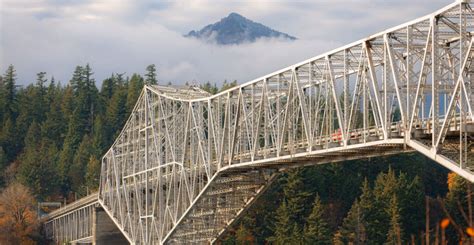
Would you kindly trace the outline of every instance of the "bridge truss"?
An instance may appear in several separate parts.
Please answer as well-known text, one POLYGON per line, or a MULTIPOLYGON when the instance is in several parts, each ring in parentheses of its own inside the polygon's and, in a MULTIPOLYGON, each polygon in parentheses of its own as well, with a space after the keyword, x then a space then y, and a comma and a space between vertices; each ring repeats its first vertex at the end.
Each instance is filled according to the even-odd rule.
POLYGON ((474 14, 468 2, 458 1, 436 12, 270 74, 212 96, 196 87, 177 88, 160 86, 145 86, 134 109, 123 130, 102 160, 99 202, 131 244, 174 243, 178 244, 215 242, 223 233, 269 185, 281 169, 412 151, 418 151, 474 183, 474 150, 474 119, 473 42, 474 14))

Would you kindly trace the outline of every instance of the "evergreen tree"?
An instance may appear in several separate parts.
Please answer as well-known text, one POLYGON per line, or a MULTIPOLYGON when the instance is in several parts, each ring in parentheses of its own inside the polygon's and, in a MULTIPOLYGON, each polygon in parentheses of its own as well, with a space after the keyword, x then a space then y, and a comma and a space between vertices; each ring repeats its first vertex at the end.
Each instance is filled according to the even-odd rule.
POLYGON ((203 85, 200 85, 200 88, 205 91, 211 94, 217 94, 219 90, 216 85, 217 84, 211 85, 211 83, 209 81, 203 85))
POLYGON ((95 156, 91 155, 87 164, 86 172, 85 177, 85 184, 89 191, 93 191, 98 189, 99 185, 100 177, 100 172, 101 168, 100 162, 95 156))
POLYGON ((81 194, 85 194, 84 182, 86 174, 86 169, 92 155, 94 155, 94 149, 92 149, 93 143, 92 145, 92 140, 89 135, 86 134, 83 139, 75 153, 73 161, 69 171, 68 175, 71 181, 71 189, 75 192, 77 192, 81 194))
POLYGON ((1 146, 5 152, 7 157, 7 162, 9 162, 13 160, 19 150, 18 147, 16 131, 14 123, 12 119, 11 118, 7 118, 3 124, 1 131, 2 135, 0 135, 0 140, 1 146))
POLYGON ((391 217, 390 218, 390 225, 389 230, 387 236, 387 240, 385 244, 394 245, 401 244, 404 242, 400 239, 403 237, 402 232, 403 234, 402 228, 400 222, 400 215, 399 204, 395 195, 393 195, 391 199, 390 204, 388 211, 391 217))
POLYGON ((304 218, 306 209, 306 202, 308 201, 309 193, 305 191, 303 181, 301 175, 303 170, 299 169, 295 169, 297 170, 290 171, 288 175, 287 182, 283 190, 285 197, 287 201, 287 205, 290 212, 290 221, 298 226, 302 230, 304 222, 304 218))
POLYGON ((425 223, 425 211, 424 207, 425 195, 425 189, 422 183, 420 178, 416 176, 411 180, 409 180, 407 175, 403 173, 400 173, 398 180, 399 183, 396 198, 399 206, 400 220, 401 230, 405 232, 401 232, 401 239, 408 242, 411 238, 411 234, 416 234, 420 231, 424 229, 425 223))
POLYGON ((20 157, 21 164, 20 164, 17 176, 21 183, 29 187, 37 197, 41 199, 53 193, 56 189, 55 178, 55 172, 54 168, 57 151, 56 147, 52 146, 47 146, 45 142, 40 142, 40 127, 35 121, 31 125, 25 138, 25 152, 20 157))
POLYGON ((112 97, 108 106, 106 110, 106 121, 108 130, 105 137, 109 139, 109 144, 113 142, 113 138, 114 140, 125 122, 128 115, 126 109, 126 93, 125 89, 117 89, 112 97))
POLYGON ((50 143, 54 144, 59 148, 61 147, 64 139, 64 135, 67 127, 65 124, 66 119, 61 108, 61 97, 55 94, 55 93, 51 87, 48 92, 48 97, 51 97, 51 101, 49 104, 49 109, 46 113, 46 120, 42 123, 41 128, 42 138, 50 141, 50 143))
POLYGON ((136 103, 142 89, 144 85, 143 79, 140 75, 136 74, 133 74, 130 80, 128 85, 127 100, 127 115, 129 112, 130 114, 133 109, 136 103))
POLYGON ((389 169, 388 173, 380 173, 377 177, 370 201, 368 199, 366 210, 368 210, 366 218, 368 224, 367 228, 368 240, 376 244, 381 244, 385 242, 389 228, 390 220, 390 216, 387 211, 390 204, 390 200, 392 196, 397 194, 397 180, 393 170, 389 169))
POLYGON ((47 90, 45 86, 45 84, 47 81, 45 72, 41 72, 37 74, 37 79, 33 97, 32 96, 34 111, 33 110, 34 116, 34 120, 40 123, 45 120, 46 115, 45 115, 48 110, 47 97, 47 90))
POLYGON ((72 116, 75 109, 74 96, 74 92, 72 86, 68 85, 64 90, 61 102, 61 109, 67 124, 70 121, 72 116))
POLYGON ((107 103, 109 99, 110 100, 114 93, 117 86, 116 81, 117 80, 113 77, 115 76, 113 73, 112 77, 108 78, 103 81, 100 93, 101 98, 102 96, 103 102, 103 103, 107 103))
POLYGON ((325 244, 331 244, 331 238, 330 240, 331 234, 328 225, 325 220, 323 216, 324 216, 324 208, 319 196, 317 195, 314 202, 312 211, 310 215, 307 220, 304 232, 304 238, 306 244, 316 244, 320 245, 325 244))
POLYGON ((154 85, 158 84, 156 70, 156 68, 154 64, 151 64, 146 67, 145 82, 146 84, 150 85, 154 85))
POLYGON ((0 97, 0 106, 2 106, 0 111, 3 116, 2 120, 5 121, 5 119, 10 118, 13 122, 16 118, 17 110, 16 96, 15 98, 16 92, 16 71, 13 65, 9 65, 3 77, 2 82, 0 97))
POLYGON ((277 211, 276 224, 276 230, 273 239, 278 243, 285 244, 289 242, 296 242, 302 240, 304 220, 306 208, 306 203, 310 194, 304 190, 304 184, 301 177, 301 170, 297 169, 289 172, 285 186, 283 190, 284 194, 284 200, 277 211))
POLYGON ((224 91, 234 87, 237 86, 237 82, 236 80, 232 81, 234 82, 228 83, 226 79, 223 83, 222 87, 221 87, 220 91, 224 91))
POLYGON ((82 139, 84 132, 83 123, 80 123, 80 117, 78 111, 79 110, 75 110, 69 122, 68 129, 64 142, 62 150, 59 157, 58 168, 58 172, 60 180, 62 193, 66 194, 70 191, 71 185, 70 175, 69 175, 72 162, 73 162, 75 153, 82 139))
POLYGON ((106 137, 106 132, 107 130, 104 118, 102 114, 97 116, 94 123, 94 127, 92 139, 92 146, 95 152, 94 151, 94 155, 98 158, 100 158, 108 146, 108 140, 106 137))
POLYGON ((30 148, 34 148, 38 147, 41 135, 41 133, 40 129, 38 125, 35 121, 33 121, 28 130, 28 132, 25 138, 25 147, 26 149, 30 148))
POLYGON ((290 216, 289 209, 287 206, 287 202, 285 199, 281 204, 276 211, 276 220, 274 234, 270 239, 270 240, 275 242, 277 244, 290 244, 293 230, 293 225, 292 225, 290 216))
POLYGON ((354 245, 365 244, 367 241, 366 226, 366 222, 363 216, 363 213, 359 204, 358 200, 355 200, 347 216, 344 220, 342 225, 336 233, 332 242, 339 245, 346 244, 356 244, 354 245))

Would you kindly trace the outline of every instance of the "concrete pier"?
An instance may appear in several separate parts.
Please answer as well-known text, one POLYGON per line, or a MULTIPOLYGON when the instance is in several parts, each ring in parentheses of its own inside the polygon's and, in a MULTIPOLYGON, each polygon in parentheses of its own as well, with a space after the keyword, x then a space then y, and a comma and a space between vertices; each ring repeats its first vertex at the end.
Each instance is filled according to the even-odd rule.
POLYGON ((121 245, 128 245, 129 243, 127 239, 123 235, 108 215, 103 209, 102 207, 96 207, 93 217, 93 245, 104 245, 108 244, 121 245))

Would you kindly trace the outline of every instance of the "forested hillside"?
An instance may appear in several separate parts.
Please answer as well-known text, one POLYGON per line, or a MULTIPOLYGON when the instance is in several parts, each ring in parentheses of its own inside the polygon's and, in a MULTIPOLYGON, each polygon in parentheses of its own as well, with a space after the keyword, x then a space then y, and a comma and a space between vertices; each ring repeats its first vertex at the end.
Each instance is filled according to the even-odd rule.
MULTIPOLYGON (((451 243, 466 241, 474 232, 472 225, 472 215, 471 185, 461 178, 448 172, 437 164, 418 154, 414 153, 394 156, 321 165, 284 171, 268 190, 256 203, 221 239, 222 244, 260 244, 264 243, 287 244, 396 244, 413 242, 442 241, 443 237, 451 243)), ((0 244, 34 244, 42 241, 35 220, 35 201, 72 201, 98 188, 101 157, 113 142, 129 115, 144 84, 158 84, 155 65, 147 66, 143 75, 113 74, 101 82, 98 89, 91 66, 76 66, 69 81, 59 82, 44 72, 37 73, 37 80, 26 86, 17 86, 15 67, 9 66, 0 79, 0 183, 2 190, 0 196, 0 244), (22 204, 23 219, 13 218, 11 203, 22 204)), ((225 82, 220 89, 212 83, 205 83, 201 87, 213 94, 236 85, 235 81, 231 83, 225 82)))

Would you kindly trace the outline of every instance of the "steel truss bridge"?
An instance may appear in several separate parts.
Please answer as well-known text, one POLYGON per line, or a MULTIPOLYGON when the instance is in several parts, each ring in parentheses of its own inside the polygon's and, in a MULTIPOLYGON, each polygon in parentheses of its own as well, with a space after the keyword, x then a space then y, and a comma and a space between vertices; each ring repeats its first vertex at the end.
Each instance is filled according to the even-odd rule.
POLYGON ((56 242, 94 242, 93 222, 98 222, 91 207, 102 208, 130 244, 169 244, 212 243, 218 240, 232 223, 238 219, 275 178, 282 169, 413 151, 417 151, 474 183, 474 63, 473 33, 474 29, 474 13, 468 1, 457 1, 429 15, 390 29, 259 78, 212 96, 196 87, 145 86, 132 113, 120 135, 102 160, 100 186, 99 193, 85 201, 79 202, 50 214, 45 220, 46 229, 56 242))

